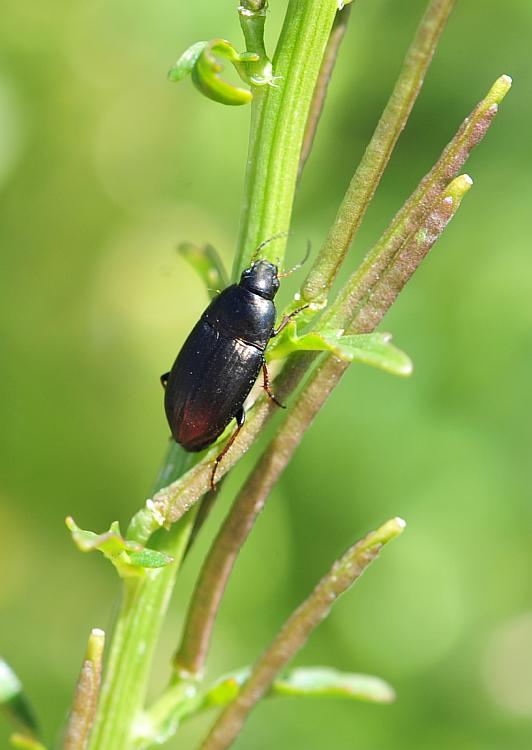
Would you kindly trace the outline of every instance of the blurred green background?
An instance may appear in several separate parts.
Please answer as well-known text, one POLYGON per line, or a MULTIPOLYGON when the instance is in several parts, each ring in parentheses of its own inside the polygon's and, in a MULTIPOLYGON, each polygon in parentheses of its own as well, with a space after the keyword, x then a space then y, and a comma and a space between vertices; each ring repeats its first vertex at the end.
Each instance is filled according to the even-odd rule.
MULTIPOLYGON (((209 668, 211 677, 252 661, 334 558, 357 537, 394 514, 407 518, 408 530, 340 603, 298 658, 297 664, 322 664, 379 674, 396 686, 399 700, 389 707, 327 701, 277 700, 259 706, 236 746, 250 750, 289 749, 529 750, 532 743, 532 556, 530 472, 532 352, 531 156, 532 6, 528 0, 460 0, 449 23, 419 99, 347 265, 352 268, 430 166, 461 121, 502 72, 514 76, 514 87, 487 137, 465 167, 476 183, 437 247, 384 323, 415 362, 414 376, 405 381, 359 366, 353 366, 305 439, 242 554, 220 614, 209 668)), ((228 109, 202 98, 188 81, 178 86, 167 83, 165 73, 181 51, 197 40, 223 36, 242 46, 234 4, 203 0, 194 3, 57 0, 5 0, 0 29, 0 190, 2 394, 0 400, 0 648, 22 678, 50 739, 66 714, 90 626, 111 627, 119 585, 110 566, 96 556, 82 556, 70 542, 62 520, 69 513, 85 528, 104 530, 115 517, 124 524, 147 496, 168 438, 158 377, 167 367, 207 301, 199 280, 174 251, 178 241, 212 242, 230 263, 237 227, 250 109, 228 109)), ((356 2, 319 133, 297 200, 289 258, 298 260, 308 237, 318 247, 390 91, 426 0, 362 0, 356 2)), ((153 691, 163 685, 196 569, 238 483, 249 469, 255 452, 234 473, 210 523, 185 567, 158 652, 153 691)), ((192 721, 168 747, 193 748, 212 719, 192 721)), ((272 0, 268 31, 271 50, 285 3, 272 0)), ((5 746, 9 728, 0 718, 0 745, 5 746)))

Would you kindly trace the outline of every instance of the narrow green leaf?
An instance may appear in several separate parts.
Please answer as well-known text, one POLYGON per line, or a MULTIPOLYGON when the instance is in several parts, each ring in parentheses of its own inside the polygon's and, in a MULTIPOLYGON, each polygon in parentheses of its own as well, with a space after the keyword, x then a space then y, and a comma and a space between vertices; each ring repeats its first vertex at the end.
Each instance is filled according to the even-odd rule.
POLYGON ((47 750, 45 746, 34 737, 19 733, 15 733, 10 736, 10 745, 18 750, 47 750))
POLYGON ((210 297, 212 298, 229 284, 229 279, 222 260, 214 247, 208 244, 202 247, 199 247, 191 243, 181 243, 178 248, 178 252, 188 261, 205 284, 210 297))
POLYGON ((181 80, 191 73, 200 55, 201 55, 208 43, 207 41, 201 41, 194 44, 186 50, 171 68, 168 73, 169 80, 173 82, 177 82, 181 80))
POLYGON ((251 92, 222 79, 218 74, 223 71, 223 66, 218 62, 218 58, 229 60, 239 71, 241 65, 238 53, 230 43, 222 39, 215 39, 208 43, 198 58, 192 72, 192 80, 199 91, 212 100, 230 106, 237 106, 249 103, 252 99, 251 92))
POLYGON ((199 42, 191 46, 177 61, 171 68, 168 74, 169 81, 178 82, 190 74, 195 85, 199 91, 212 100, 231 106, 247 104, 251 101, 252 95, 250 91, 234 85, 220 78, 219 73, 224 69, 219 59, 229 60, 233 64, 240 76, 244 67, 258 60, 258 55, 247 52, 242 57, 226 39, 215 39, 208 42, 199 42))
POLYGON ((81 529, 74 521, 72 517, 68 517, 65 522, 72 535, 73 540, 80 550, 84 552, 88 552, 94 550, 100 550, 107 557, 112 557, 118 555, 126 549, 126 545, 124 540, 121 536, 116 522, 113 523, 108 531, 101 534, 97 534, 91 531, 81 529))
POLYGON ((132 565, 144 568, 160 568, 172 563, 174 558, 161 551, 146 548, 139 551, 129 553, 129 560, 132 565))
POLYGON ((223 676, 212 685, 205 695, 201 705, 201 709, 213 706, 221 706, 231 702, 235 699, 239 692, 241 687, 248 678, 251 671, 251 667, 245 667, 223 676))
MULTIPOLYGON (((380 703, 389 703, 395 699, 395 692, 387 682, 375 676, 356 673, 349 673, 326 667, 306 667, 292 670, 274 681, 268 696, 338 697, 380 703)), ((252 668, 245 667, 221 678, 208 690, 197 710, 202 710, 209 707, 226 705, 234 700, 240 692, 241 687, 249 677, 252 668)))
MULTIPOLYGON (((211 685, 203 695, 197 694, 193 688, 185 690, 182 683, 177 687, 171 686, 145 715, 143 722, 144 734, 137 736, 135 750, 142 750, 153 744, 161 744, 174 734, 181 722, 205 710, 224 707, 236 700, 251 673, 251 667, 247 666, 223 676, 211 685)), ((309 667, 295 669, 275 680, 265 697, 285 697, 289 696, 312 697, 337 697, 377 703, 391 703, 395 698, 395 693, 392 687, 380 678, 370 675, 342 672, 328 667, 309 667)))
POLYGON ((391 343, 391 333, 376 333, 352 335, 344 335, 342 329, 314 331, 298 336, 295 322, 287 326, 279 342, 275 342, 266 352, 269 359, 283 358, 295 351, 328 351, 343 360, 349 362, 356 361, 376 367, 396 375, 407 376, 411 374, 413 367, 411 360, 407 355, 391 343))
POLYGON ((322 332, 321 336, 329 346, 329 350, 346 361, 358 361, 379 368, 396 375, 407 376, 412 373, 413 367, 411 360, 407 355, 391 343, 391 333, 376 333, 355 335, 339 336, 333 332, 322 332))
POLYGON ((308 667, 295 669, 284 676, 275 681, 272 687, 272 694, 281 696, 326 697, 336 697, 380 703, 389 703, 395 699, 395 692, 390 685, 378 677, 364 674, 348 673, 325 667, 308 667))
POLYGON ((86 552, 97 550, 112 562, 121 577, 126 577, 142 575, 145 569, 163 567, 173 562, 173 558, 163 552, 143 547, 138 542, 125 540, 121 534, 118 522, 113 522, 109 530, 103 534, 99 534, 79 528, 72 518, 68 517, 65 522, 72 535, 73 540, 81 551, 86 552))
POLYGON ((33 734, 37 732, 37 724, 32 710, 24 693, 22 685, 17 675, 6 661, 0 657, 0 707, 11 721, 19 728, 28 731, 33 734))

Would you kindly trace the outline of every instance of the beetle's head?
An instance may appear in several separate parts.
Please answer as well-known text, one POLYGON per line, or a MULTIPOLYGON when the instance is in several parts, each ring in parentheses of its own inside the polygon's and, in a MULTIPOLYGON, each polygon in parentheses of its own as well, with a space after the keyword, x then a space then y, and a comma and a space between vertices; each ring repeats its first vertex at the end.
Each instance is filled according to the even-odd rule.
POLYGON ((250 291, 268 300, 272 300, 277 292, 280 284, 278 276, 277 266, 264 260, 260 260, 253 263, 252 266, 244 270, 241 276, 240 285, 250 291))

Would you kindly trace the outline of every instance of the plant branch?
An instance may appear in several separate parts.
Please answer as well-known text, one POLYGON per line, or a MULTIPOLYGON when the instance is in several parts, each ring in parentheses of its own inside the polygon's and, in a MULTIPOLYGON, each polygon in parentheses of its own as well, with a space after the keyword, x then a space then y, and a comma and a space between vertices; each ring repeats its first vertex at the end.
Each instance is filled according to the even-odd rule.
MULTIPOLYGON (((203 670, 218 609, 230 575, 237 557, 269 495, 316 415, 350 364, 329 354, 321 360, 292 407, 281 429, 268 446, 240 491, 205 560, 192 597, 180 647, 173 666, 179 671, 196 674, 203 670)), ((374 294, 363 309, 363 330, 360 324, 351 326, 352 332, 369 332, 375 329, 406 283, 459 207, 461 198, 472 184, 469 177, 463 176, 456 179, 442 195, 423 226, 411 237, 380 284, 376 285, 374 294)))
POLYGON ((124 583, 123 599, 114 631, 110 653, 96 718, 89 745, 90 750, 123 750, 129 747, 134 733, 134 720, 143 708, 151 662, 161 625, 165 616, 177 572, 186 548, 195 517, 195 510, 168 532, 161 529, 151 542, 153 546, 171 556, 174 562, 164 567, 146 571, 141 578, 127 578, 124 583))
MULTIPOLYGON (((376 285, 385 269, 412 231, 419 228, 434 202, 461 168, 472 150, 484 137, 497 111, 498 106, 511 86, 511 79, 504 75, 497 80, 486 96, 464 122, 435 165, 397 214, 391 224, 343 288, 336 302, 325 311, 320 321, 320 328, 345 328, 353 318, 357 308, 376 285)), ((218 452, 215 446, 188 473, 155 494, 148 507, 138 513, 148 519, 158 518, 160 523, 172 524, 195 504, 209 488, 210 464, 218 452)), ((260 399, 250 413, 237 441, 218 468, 218 477, 223 476, 244 455, 276 409, 268 399, 260 399)), ((283 400, 294 390, 315 358, 312 353, 292 355, 276 382, 276 388, 283 400)), ((350 206, 345 202, 341 221, 348 223, 350 206)))
MULTIPOLYGON (((290 0, 275 58, 275 72, 282 77, 279 87, 255 86, 254 92, 248 168, 242 216, 239 249, 236 266, 247 265, 251 254, 260 241, 288 228, 291 213, 303 133, 323 54, 336 11, 336 0, 309 0, 304 3, 290 0)), ((112 642, 98 713, 90 742, 90 750, 123 750, 134 736, 134 720, 142 710, 153 651, 179 566, 191 533, 195 512, 190 514, 167 533, 160 527, 178 519, 163 512, 171 506, 164 500, 169 490, 161 490, 132 520, 127 535, 128 539, 142 543, 154 534, 157 546, 174 558, 174 562, 161 569, 146 571, 143 577, 126 582, 123 601, 112 642)), ((187 458, 177 446, 171 444, 156 489, 176 478, 197 458, 187 458)), ((262 400, 255 411, 246 435, 239 443, 245 449, 274 410, 262 400)), ((195 495, 189 506, 208 490, 208 476, 196 467, 190 469, 187 475, 190 484, 187 496, 195 495)), ((295 387, 305 369, 297 367, 305 357, 294 358, 284 378, 287 391, 295 387)), ((200 462, 204 468, 217 451, 215 447, 200 462)), ((268 247, 275 256, 281 256, 281 243, 277 239, 277 248, 268 247)), ((227 457, 223 473, 232 465, 232 457, 227 457)), ((260 28, 256 23, 252 33, 260 28)))
POLYGON ((324 312, 319 325, 332 328, 343 325, 352 318, 357 307, 361 305, 410 233, 419 226, 446 185, 458 174, 475 146, 483 139, 498 110, 498 106, 511 87, 511 77, 504 75, 495 81, 487 95, 464 121, 454 137, 446 147, 434 166, 396 215, 387 229, 344 286, 333 305, 324 312))
MULTIPOLYGON (((277 84, 254 89, 247 167, 237 248, 233 270, 233 279, 238 279, 243 269, 248 266, 254 251, 262 241, 289 230, 302 142, 311 102, 323 57, 337 8, 337 0, 290 0, 273 62, 275 77, 279 79, 277 84)), ((271 241, 263 256, 282 266, 287 237, 283 236, 271 241)))
POLYGON ((415 271, 444 230, 448 223, 455 214, 465 193, 469 191, 473 183, 472 179, 466 174, 454 179, 433 206, 422 227, 410 235, 398 251, 384 274, 368 295, 364 304, 359 307, 348 328, 348 332, 366 333, 375 329, 415 271))
POLYGON ((66 729, 63 745, 64 750, 85 750, 96 712, 101 680, 103 654, 105 642, 105 634, 103 630, 93 629, 89 637, 86 654, 76 688, 74 700, 66 729))
POLYGON ((404 128, 420 90, 425 76, 446 23, 456 0, 431 0, 406 55, 400 74, 372 137, 356 170, 341 204, 335 220, 320 252, 302 288, 302 299, 306 302, 314 302, 325 304, 328 292, 345 257, 375 192, 399 137, 404 128))
POLYGON ((200 750, 223 750, 230 746, 241 730, 249 713, 270 688, 277 674, 295 655, 304 645, 315 628, 326 618, 337 598, 349 588, 362 574, 367 567, 378 555, 383 546, 401 534, 405 526, 403 519, 396 518, 389 521, 377 530, 370 533, 346 552, 343 557, 336 561, 330 570, 321 580, 311 594, 289 618, 269 647, 255 665, 249 678, 234 701, 222 712, 205 741, 201 745, 200 750))
MULTIPOLYGON (((360 166, 355 174, 340 208, 335 224, 342 227, 342 231, 333 228, 318 259, 318 264, 308 277, 305 287, 314 288, 317 278, 328 289, 340 265, 333 258, 335 250, 331 237, 338 243, 338 253, 344 257, 365 210, 375 190, 391 152, 411 110, 425 72, 453 3, 449 0, 432 0, 408 53, 397 83, 360 166)), ((133 532, 133 538, 144 543, 150 533, 162 523, 171 523, 196 502, 209 488, 208 465, 217 454, 216 446, 183 478, 177 480, 156 494, 149 506, 139 512, 132 525, 146 527, 139 533, 133 532)), ((222 476, 251 445, 262 428, 276 411, 269 400, 261 399, 255 407, 239 437, 238 445, 233 448, 219 468, 218 475, 222 476)), ((299 383, 306 369, 314 359, 314 355, 304 355, 286 364, 284 376, 279 377, 276 385, 281 397, 286 397, 299 383)), ((252 132, 250 138, 250 153, 254 148, 254 158, 258 156, 259 138, 252 121, 252 132)), ((253 106, 257 117, 267 91, 258 89, 253 106)), ((249 218, 253 212, 250 207, 244 209, 244 214, 249 218)), ((239 260, 239 269, 246 263, 239 260)), ((247 180, 251 179, 249 166, 247 180)))

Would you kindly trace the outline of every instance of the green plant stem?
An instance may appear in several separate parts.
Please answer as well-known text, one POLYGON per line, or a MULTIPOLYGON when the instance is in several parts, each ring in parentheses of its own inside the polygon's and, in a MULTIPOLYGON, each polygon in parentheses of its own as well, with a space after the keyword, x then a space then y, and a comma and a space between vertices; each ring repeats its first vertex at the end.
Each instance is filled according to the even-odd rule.
POLYGON ((456 0, 431 0, 406 55, 400 74, 372 137, 356 170, 341 204, 335 220, 320 252, 302 288, 302 298, 304 302, 314 302, 325 304, 327 295, 372 199, 399 137, 405 126, 417 97, 445 25, 454 6, 456 0))
MULTIPOLYGON (((233 279, 237 279, 244 268, 248 266, 254 251, 262 241, 289 230, 302 143, 309 110, 324 53, 337 9, 336 0, 290 0, 273 62, 275 76, 279 77, 278 84, 254 89, 246 175, 237 248, 233 270, 233 279)), ((283 262, 286 237, 278 237, 265 248, 264 256, 279 265, 283 262)))
MULTIPOLYGON (((236 559, 271 491, 289 462, 316 415, 340 380, 350 364, 328 354, 320 360, 289 412, 281 429, 268 446, 237 496, 206 557, 192 597, 180 647, 176 655, 174 665, 179 672, 201 673, 205 663, 219 606, 236 559)), ((356 325, 350 326, 351 332, 369 332, 375 329, 404 286, 457 210, 462 196, 470 188, 471 180, 465 176, 456 179, 440 197, 425 224, 414 233, 390 268, 388 275, 375 285, 376 294, 367 299, 363 319, 366 328, 362 330, 356 325)))
MULTIPOLYGON (((336 0, 308 0, 304 3, 291 0, 275 56, 275 74, 281 76, 279 87, 257 87, 254 92, 249 156, 238 253, 235 269, 247 264, 255 247, 264 239, 288 228, 293 203, 300 152, 307 115, 324 51, 336 11, 336 0)), ((122 605, 112 642, 107 670, 89 750, 125 750, 133 734, 133 723, 143 707, 152 655, 178 568, 191 532, 195 513, 190 513, 167 533, 160 531, 162 549, 174 558, 174 563, 155 571, 147 571, 143 579, 126 581, 122 605)), ((149 505, 134 517, 128 531, 128 539, 144 542, 165 522, 173 519, 160 515, 155 494, 153 505, 149 505)), ((171 446, 161 474, 174 479, 184 467, 179 450, 171 446)), ((272 411, 270 405, 263 404, 262 411, 256 410, 257 433, 272 411)), ((203 495, 208 488, 201 474, 194 487, 203 495)), ((281 257, 281 242, 277 240, 277 248, 270 251, 281 257)), ((189 478, 199 476, 193 466, 189 478)), ((290 373, 285 381, 290 384, 290 373)))
POLYGON ((348 589, 362 574, 367 567, 378 555, 383 546, 401 534, 405 526, 403 519, 396 518, 389 521, 377 530, 370 533, 347 551, 321 580, 310 595, 289 618, 269 647, 254 666, 250 676, 234 701, 226 707, 216 722, 208 736, 202 744, 199 750, 224 750, 231 745, 240 732, 249 713, 270 688, 279 671, 287 664, 304 645, 315 628, 325 619, 338 597, 348 589))
POLYGON ((168 532, 161 531, 152 545, 174 557, 173 563, 157 570, 147 570, 142 578, 128 579, 124 582, 123 600, 113 635, 111 649, 95 723, 89 746, 89 750, 125 750, 129 748, 134 732, 134 721, 143 708, 153 653, 182 557, 185 551, 196 513, 192 512, 168 532))

